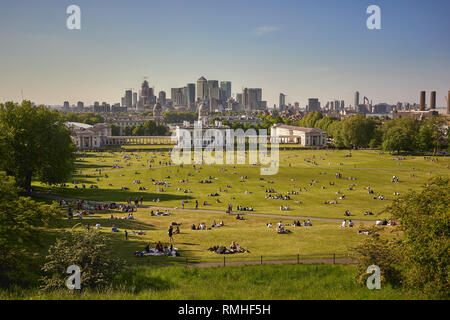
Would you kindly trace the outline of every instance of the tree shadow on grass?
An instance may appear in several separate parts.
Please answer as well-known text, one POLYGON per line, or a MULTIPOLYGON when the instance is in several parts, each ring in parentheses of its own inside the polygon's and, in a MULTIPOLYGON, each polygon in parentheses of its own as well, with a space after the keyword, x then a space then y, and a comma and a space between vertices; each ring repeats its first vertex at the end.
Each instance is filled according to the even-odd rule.
MULTIPOLYGON (((133 200, 142 196, 145 201, 150 201, 158 199, 162 202, 166 201, 194 199, 193 197, 186 194, 178 195, 167 193, 152 193, 147 190, 141 191, 135 191, 115 189, 88 189, 77 188, 79 189, 70 188, 52 187, 52 195, 70 198, 82 199, 95 201, 114 202, 125 203, 130 196, 133 200)), ((33 187, 33 191, 37 193, 47 193, 48 189, 41 187, 33 187)))
POLYGON ((91 229, 98 223, 101 225, 101 228, 112 228, 112 226, 116 226, 120 230, 138 230, 149 231, 157 229, 153 225, 139 221, 135 220, 125 219, 110 219, 100 218, 95 215, 81 220, 77 219, 63 219, 57 222, 57 227, 62 228, 74 228, 72 227, 87 229, 88 224, 91 229))

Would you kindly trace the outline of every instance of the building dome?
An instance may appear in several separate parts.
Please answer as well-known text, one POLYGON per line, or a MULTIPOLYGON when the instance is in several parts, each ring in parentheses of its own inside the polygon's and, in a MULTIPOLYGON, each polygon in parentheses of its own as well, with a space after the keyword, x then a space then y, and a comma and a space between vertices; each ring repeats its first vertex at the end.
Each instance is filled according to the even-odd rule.
POLYGON ((158 102, 157 102, 154 107, 153 110, 153 116, 156 117, 160 117, 162 114, 162 107, 160 103, 158 102))
POLYGON ((209 108, 206 103, 204 103, 204 102, 200 104, 198 110, 198 119, 199 121, 204 118, 208 116, 209 114, 209 108))

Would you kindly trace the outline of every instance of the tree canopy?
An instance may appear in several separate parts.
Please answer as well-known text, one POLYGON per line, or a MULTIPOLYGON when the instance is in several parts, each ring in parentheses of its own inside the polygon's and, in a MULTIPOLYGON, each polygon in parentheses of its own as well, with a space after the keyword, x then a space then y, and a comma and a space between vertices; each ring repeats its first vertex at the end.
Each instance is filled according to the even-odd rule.
POLYGON ((74 164, 76 148, 71 139, 69 130, 65 125, 60 113, 50 110, 43 106, 32 106, 29 101, 24 101, 21 105, 9 102, 4 105, 0 103, 0 170, 4 170, 9 175, 14 176, 18 185, 26 190, 30 190, 32 178, 36 178, 45 183, 52 184, 64 182, 70 177, 74 170, 74 164))

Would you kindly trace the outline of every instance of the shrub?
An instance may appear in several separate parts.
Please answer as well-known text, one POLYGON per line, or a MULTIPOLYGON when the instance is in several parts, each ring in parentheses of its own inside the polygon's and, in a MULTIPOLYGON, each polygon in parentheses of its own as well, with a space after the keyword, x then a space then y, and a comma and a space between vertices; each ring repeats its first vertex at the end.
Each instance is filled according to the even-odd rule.
POLYGON ((99 232, 92 230, 90 231, 76 232, 74 231, 68 232, 52 246, 49 249, 45 264, 42 269, 46 274, 42 280, 44 285, 44 289, 48 289, 63 288, 68 275, 66 271, 69 266, 75 265, 81 268, 81 288, 90 288, 103 287, 110 284, 112 279, 119 274, 121 269, 124 265, 123 261, 116 258, 112 258, 112 253, 107 244, 107 237, 99 232))

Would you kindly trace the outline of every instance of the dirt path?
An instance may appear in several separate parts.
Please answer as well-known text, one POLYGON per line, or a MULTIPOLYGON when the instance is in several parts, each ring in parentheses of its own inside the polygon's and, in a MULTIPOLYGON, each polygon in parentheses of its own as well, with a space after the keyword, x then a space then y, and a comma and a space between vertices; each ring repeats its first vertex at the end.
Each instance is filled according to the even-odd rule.
MULTIPOLYGON (((310 217, 298 216, 282 215, 262 213, 236 212, 231 215, 251 216, 258 217, 276 218, 285 219, 289 219, 306 220, 317 221, 334 222, 341 223, 343 219, 331 218, 310 217)), ((189 212, 207 213, 220 214, 229 214, 224 211, 217 210, 197 209, 190 209, 188 208, 184 209, 176 207, 168 207, 152 206, 144 205, 140 207, 149 209, 158 210, 182 211, 189 212)), ((73 198, 47 194, 37 193, 33 193, 32 196, 45 198, 55 200, 63 200, 73 202, 84 199, 73 198)), ((374 224, 375 221, 368 220, 362 220, 354 219, 353 222, 361 223, 374 224)), ((109 202, 104 202, 92 200, 84 200, 97 204, 104 204, 109 202)), ((349 217, 344 217, 347 219, 349 217)))

